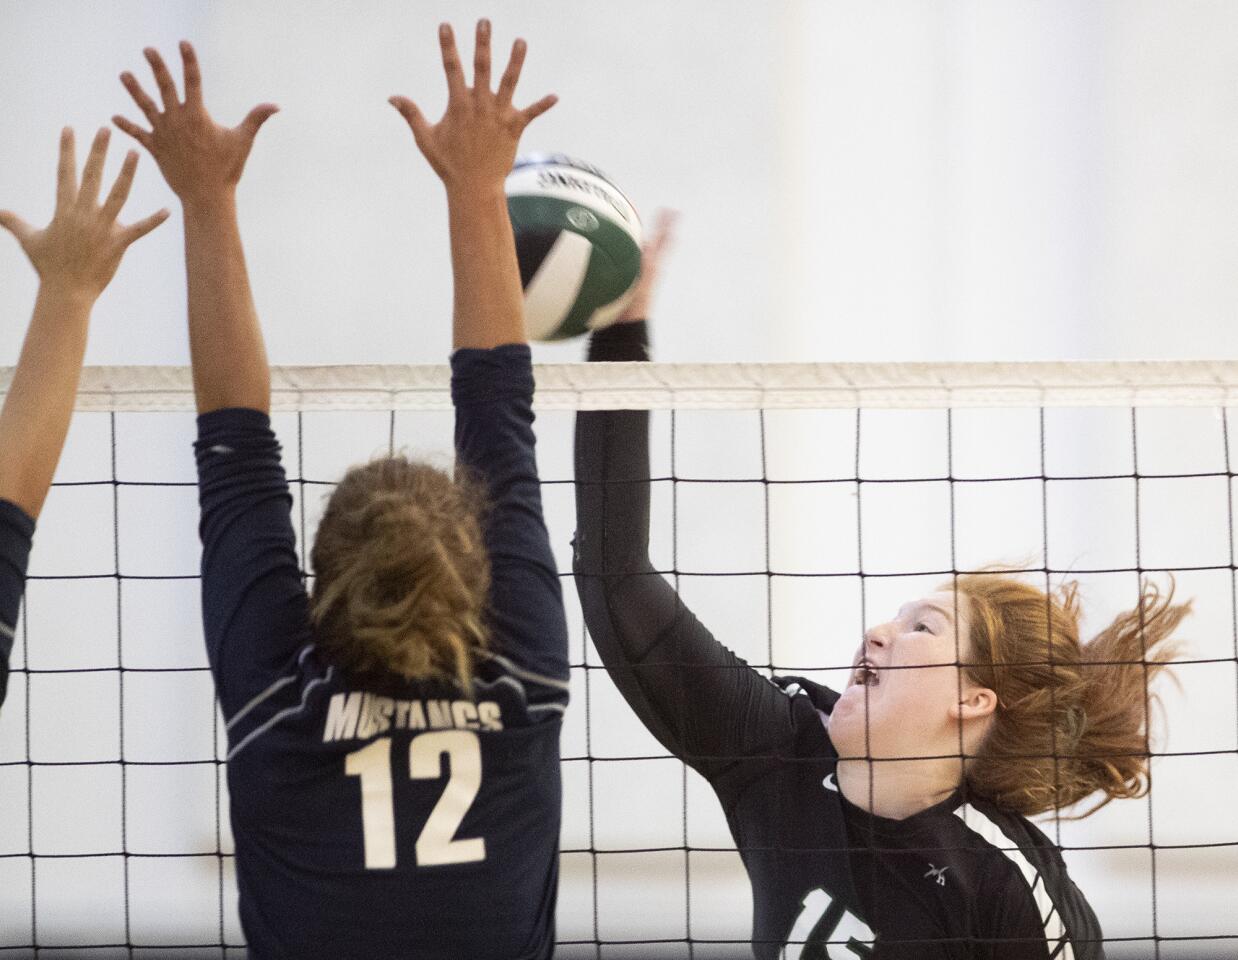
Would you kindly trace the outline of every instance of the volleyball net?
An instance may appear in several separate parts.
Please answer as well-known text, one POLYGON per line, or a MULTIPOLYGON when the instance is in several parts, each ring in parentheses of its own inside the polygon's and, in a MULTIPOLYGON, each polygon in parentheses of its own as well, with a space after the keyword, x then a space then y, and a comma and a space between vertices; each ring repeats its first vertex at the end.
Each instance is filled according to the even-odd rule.
MULTIPOLYGON (((572 421, 577 409, 651 409, 652 559, 720 640, 762 672, 804 675, 841 688, 862 631, 956 574, 1004 563, 1050 583, 1079 581, 1088 637, 1136 603, 1141 578, 1175 579, 1179 596, 1195 600, 1171 683, 1160 684, 1148 797, 1113 803, 1085 820, 1041 818, 1101 920, 1110 957, 1226 958, 1238 950, 1238 817, 1238 602, 1235 595, 1234 464, 1238 451, 1238 363, 930 364, 568 364, 537 367, 537 437, 546 517, 563 582, 571 640, 573 698, 562 737, 564 795, 558 957, 748 957, 752 897, 722 813, 709 788, 644 731, 608 678, 586 634, 570 573, 574 513, 572 421)), ((88 368, 65 455, 39 525, 0 726, 0 957, 242 957, 224 770, 225 740, 201 641, 192 388, 187 368, 88 368)), ((452 415, 446 366, 277 368, 273 373, 273 425, 283 444, 303 565, 326 494, 349 466, 395 450, 450 464, 452 415)))

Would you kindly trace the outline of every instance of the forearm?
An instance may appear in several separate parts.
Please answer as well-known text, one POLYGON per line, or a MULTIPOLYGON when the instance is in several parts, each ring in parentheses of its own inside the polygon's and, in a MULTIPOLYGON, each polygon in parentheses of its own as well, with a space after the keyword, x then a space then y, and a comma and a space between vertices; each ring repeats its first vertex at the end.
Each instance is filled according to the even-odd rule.
POLYGON ((215 202, 186 205, 184 211, 190 345, 197 409, 200 414, 223 408, 240 407, 270 412, 270 374, 265 348, 251 292, 237 218, 235 197, 230 195, 215 202))
MULTIPOLYGON (((577 487, 578 551, 597 572, 622 573, 653 569, 648 558, 650 502, 650 473, 647 411, 588 411, 577 414, 575 455, 577 487)), ((596 332, 589 341, 588 356, 589 361, 648 361, 647 326, 643 323, 624 323, 596 332)))
POLYGON ((474 348, 487 349, 504 344, 525 342, 522 289, 513 235, 503 188, 500 181, 489 190, 448 189, 448 203, 454 288, 453 345, 455 349, 474 348))
POLYGON ((88 292, 44 283, 40 287, 31 323, 0 416, 0 498, 8 499, 34 518, 40 513, 59 460, 74 407, 87 338, 89 317, 96 296, 88 292))

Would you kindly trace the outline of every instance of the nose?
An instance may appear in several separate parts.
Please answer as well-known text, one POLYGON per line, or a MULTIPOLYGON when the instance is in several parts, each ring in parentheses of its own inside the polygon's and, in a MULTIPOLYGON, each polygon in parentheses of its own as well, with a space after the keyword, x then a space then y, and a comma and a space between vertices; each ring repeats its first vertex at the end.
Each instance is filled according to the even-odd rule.
POLYGON ((889 627, 888 623, 870 628, 864 633, 864 642, 866 651, 871 648, 882 649, 887 645, 886 629, 889 627))

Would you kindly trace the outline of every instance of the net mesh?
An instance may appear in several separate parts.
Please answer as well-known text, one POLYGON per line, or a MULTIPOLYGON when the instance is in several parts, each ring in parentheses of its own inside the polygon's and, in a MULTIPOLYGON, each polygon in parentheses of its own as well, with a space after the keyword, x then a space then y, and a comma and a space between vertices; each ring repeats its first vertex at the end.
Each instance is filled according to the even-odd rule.
MULTIPOLYGON (((573 508, 571 426, 575 409, 652 408, 652 559, 721 640, 763 672, 803 674, 838 687, 863 629, 955 574, 1006 561, 1049 583, 1078 579, 1087 604, 1086 636, 1135 603, 1140 577, 1172 575, 1195 607, 1173 685, 1162 687, 1164 735, 1152 741, 1151 793, 1077 822, 1051 817, 1043 822, 1099 916, 1111 957, 1227 957, 1238 945, 1232 906, 1238 896, 1238 648, 1231 451, 1238 363, 954 365, 563 365, 538 368, 538 433, 544 504, 570 616, 573 696, 563 735, 564 818, 558 931, 561 957, 747 956, 752 897, 721 812, 706 783, 660 748, 624 705, 587 639, 569 572, 573 508)), ((71 437, 38 532, 15 649, 10 694, 0 716, 0 956, 244 956, 236 912, 222 729, 200 640, 191 382, 184 368, 87 369, 71 437)), ((448 463, 452 433, 446 367, 276 369, 273 423, 283 443, 303 563, 327 491, 349 465, 398 448, 448 463)))

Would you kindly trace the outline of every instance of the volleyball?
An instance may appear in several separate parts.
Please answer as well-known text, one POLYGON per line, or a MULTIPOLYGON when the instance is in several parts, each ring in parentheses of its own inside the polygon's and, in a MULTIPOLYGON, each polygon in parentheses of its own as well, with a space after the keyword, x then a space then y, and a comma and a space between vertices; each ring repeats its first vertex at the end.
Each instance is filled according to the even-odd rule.
POLYGON ((633 205, 606 175, 590 164, 561 154, 519 157, 506 181, 507 202, 513 227, 523 287, 526 331, 531 339, 545 341, 568 339, 611 324, 619 317, 632 292, 639 273, 642 236, 640 220, 633 205))

